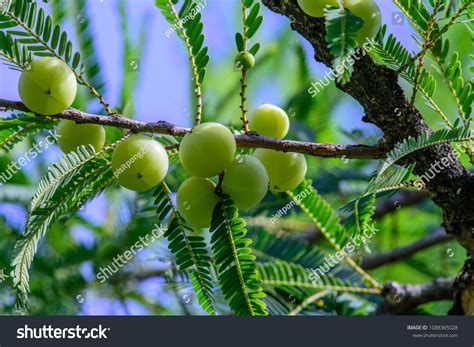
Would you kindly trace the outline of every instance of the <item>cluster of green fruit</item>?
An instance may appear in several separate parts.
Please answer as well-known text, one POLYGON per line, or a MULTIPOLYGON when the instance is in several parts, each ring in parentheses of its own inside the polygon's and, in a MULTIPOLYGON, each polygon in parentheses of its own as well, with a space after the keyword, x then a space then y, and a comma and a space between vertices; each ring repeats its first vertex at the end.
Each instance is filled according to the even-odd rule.
MULTIPOLYGON (((307 166, 303 154, 280 152, 268 149, 257 149, 253 155, 236 155, 237 148, 235 138, 229 129, 218 123, 209 122, 198 125, 185 135, 180 144, 179 154, 181 163, 185 170, 195 176, 186 180, 180 187, 177 194, 178 209, 188 223, 195 227, 209 227, 213 210, 218 201, 215 183, 209 178, 223 174, 221 190, 234 200, 238 208, 247 209, 256 206, 266 194, 268 189, 279 192, 294 189, 305 177, 307 166)), ((33 112, 43 115, 53 115, 63 112, 73 103, 77 89, 77 84, 74 74, 68 66, 58 59, 46 57, 33 62, 20 78, 19 91, 23 103, 33 112)), ((115 149, 112 157, 112 169, 118 181, 123 187, 137 191, 149 190, 159 184, 165 177, 168 171, 169 161, 165 148, 151 137, 140 135, 132 135, 119 144, 115 149)), ((58 126, 58 143, 63 152, 68 153, 75 150, 79 147, 91 145, 98 151, 102 149, 105 143, 105 131, 102 126, 91 124, 80 124, 67 120, 61 120, 58 126)), ((249 129, 267 137, 284 138, 289 131, 289 120, 285 111, 276 106, 264 104, 256 109, 249 122, 249 129)))
MULTIPOLYGON (((44 57, 32 62, 22 74, 19 81, 19 95, 25 106, 35 113, 47 116, 61 113, 71 106, 76 96, 77 88, 77 81, 73 71, 62 61, 53 57, 44 57)), ((118 145, 114 151, 112 159, 112 168, 115 172, 121 172, 115 175, 121 185, 131 190, 142 191, 150 189, 160 183, 164 178, 168 170, 168 156, 163 146, 149 137, 141 135, 133 135, 118 145)), ((97 152, 105 146, 106 134, 104 127, 96 124, 77 124, 73 121, 67 120, 61 120, 58 125, 58 145, 65 154, 75 151, 78 147, 92 145, 97 152)))
MULTIPOLYGON (((355 15, 361 18, 365 22, 361 28, 357 33, 356 40, 359 46, 362 46, 368 38, 373 38, 377 33, 381 25, 381 13, 377 4, 372 0, 345 0, 345 8, 355 15)), ((302 10, 308 15, 314 17, 323 17, 325 8, 329 6, 335 8, 339 8, 338 0, 298 0, 298 3, 302 10)))
MULTIPOLYGON (((236 139, 228 129, 219 123, 205 123, 195 127, 190 133, 186 134, 180 145, 180 159, 184 169, 195 176, 187 179, 180 187, 177 194, 178 210, 189 223, 196 227, 209 227, 213 211, 218 201, 216 194, 216 185, 209 178, 223 173, 222 192, 228 194, 234 201, 237 207, 241 209, 246 209, 254 207, 263 199, 269 189, 278 192, 294 189, 304 178, 307 168, 305 159, 302 154, 280 152, 269 149, 257 149, 253 155, 236 155, 236 139)), ((285 137, 289 129, 289 120, 287 115, 280 107, 264 104, 257 108, 250 120, 249 129, 267 137, 281 138, 285 137)))

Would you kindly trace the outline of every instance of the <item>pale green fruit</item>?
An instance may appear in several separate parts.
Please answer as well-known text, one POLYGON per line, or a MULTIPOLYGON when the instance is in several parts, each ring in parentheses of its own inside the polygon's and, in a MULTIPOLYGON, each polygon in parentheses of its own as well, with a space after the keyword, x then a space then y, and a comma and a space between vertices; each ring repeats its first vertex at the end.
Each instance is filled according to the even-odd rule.
POLYGON ((324 17, 324 10, 327 5, 329 5, 333 7, 339 7, 338 1, 336 0, 298 0, 298 4, 305 13, 310 16, 315 17, 324 17))
POLYGON ((367 40, 375 37, 381 25, 382 19, 380 10, 377 4, 372 0, 346 0, 345 3, 348 10, 355 15, 361 18, 364 22, 363 26, 357 33, 356 39, 358 46, 362 46, 367 40))
POLYGON ((165 177, 168 171, 169 163, 167 152, 161 144, 148 136, 140 135, 133 135, 117 146, 114 151, 112 158, 112 168, 115 176, 123 187, 136 191, 146 191, 158 185, 165 177))
POLYGON ((185 170, 198 177, 209 177, 216 176, 230 166, 233 160, 236 149, 236 143, 233 135, 226 127, 218 123, 204 123, 193 128, 191 132, 186 134, 180 144, 179 155, 180 153, 180 160, 185 170))
POLYGON ((288 153, 265 149, 256 149, 254 156, 260 160, 265 167, 268 173, 270 190, 278 192, 293 190, 295 188, 302 182, 305 176, 307 168, 306 161, 303 154, 297 153, 288 153))
POLYGON ((45 57, 32 62, 29 67, 22 74, 19 80, 18 90, 21 99, 27 108, 36 113, 42 115, 53 115, 61 113, 71 106, 75 98, 77 90, 77 83, 76 78, 72 70, 63 62, 57 58, 45 57))
POLYGON ((177 204, 179 212, 190 225, 196 228, 205 228, 210 227, 213 211, 219 199, 215 192, 215 184, 208 179, 199 177, 191 177, 182 183, 177 193, 177 204))
POLYGON ((242 69, 248 70, 254 67, 255 63, 255 57, 249 52, 241 52, 239 53, 238 53, 235 59, 235 64, 237 68, 242 69))
POLYGON ((239 155, 234 161, 232 165, 226 170, 223 182, 223 192, 229 195, 239 209, 246 209, 254 207, 261 201, 268 191, 269 178, 265 168, 261 162, 255 157, 247 155, 239 155))
POLYGON ((79 147, 92 145, 96 152, 100 151, 104 146, 106 138, 106 134, 105 130, 102 126, 93 124, 76 124, 75 122, 68 120, 61 120, 58 125, 58 132, 57 130, 58 137, 57 142, 62 151, 66 154, 76 150, 79 147))
POLYGON ((256 132, 261 135, 269 137, 278 138, 283 138, 287 135, 289 128, 289 120, 288 116, 284 110, 279 107, 269 104, 263 104, 257 108, 255 112, 250 119, 249 124, 249 129, 256 132))

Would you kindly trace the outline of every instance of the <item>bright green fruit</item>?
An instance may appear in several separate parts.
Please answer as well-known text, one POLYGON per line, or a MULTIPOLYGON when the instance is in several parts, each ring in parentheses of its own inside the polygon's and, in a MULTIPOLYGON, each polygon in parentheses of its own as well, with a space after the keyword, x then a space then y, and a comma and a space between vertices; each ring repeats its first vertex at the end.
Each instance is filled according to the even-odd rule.
POLYGON ((115 176, 123 187, 140 192, 151 189, 160 183, 165 177, 167 173, 169 165, 168 157, 165 149, 161 144, 148 136, 140 135, 133 135, 118 145, 115 149, 112 158, 112 168, 115 176))
POLYGON ((75 151, 78 147, 92 145, 96 151, 100 151, 104 146, 106 138, 106 134, 105 130, 102 126, 93 124, 76 124, 75 122, 68 120, 60 120, 58 127, 58 144, 62 151, 66 154, 70 152, 75 151))
POLYGON ((298 186, 303 180, 305 176, 307 168, 306 160, 302 154, 298 153, 288 153, 265 149, 256 149, 254 156, 260 160, 265 167, 268 173, 270 190, 278 192, 292 190, 298 186))
POLYGON ((209 122, 197 126, 189 133, 185 135, 180 145, 180 160, 185 170, 198 177, 209 177, 216 176, 230 166, 233 160, 236 149, 236 143, 233 135, 226 127, 218 123, 209 122))
POLYGON ((215 184, 206 178, 195 177, 191 177, 182 183, 177 193, 177 200, 178 210, 187 222, 192 226, 198 228, 205 228, 210 227, 212 217, 212 213, 219 199, 215 193, 215 184))
POLYGON ((36 113, 43 115, 52 115, 60 113, 66 110, 73 102, 75 98, 77 90, 77 82, 73 71, 63 62, 57 58, 45 57, 32 62, 28 69, 23 72, 20 78, 18 87, 20 98, 27 108, 36 113))
POLYGON ((242 69, 248 70, 254 67, 255 63, 255 57, 249 52, 241 52, 239 53, 238 53, 235 59, 235 64, 237 68, 242 69))
POLYGON ((223 182, 223 192, 229 195, 234 201, 237 207, 241 209, 245 209, 254 207, 261 201, 267 192, 269 181, 268 175, 264 166, 257 158, 247 155, 239 155, 234 161, 232 165, 226 170, 223 182))
POLYGON ((287 135, 289 128, 289 119, 285 111, 279 107, 269 104, 263 104, 257 108, 255 112, 251 118, 250 117, 249 126, 250 130, 256 132, 261 135, 276 138, 283 138, 287 135))
POLYGON ((346 0, 345 3, 348 10, 355 15, 361 18, 364 22, 363 26, 357 33, 356 40, 359 46, 362 46, 367 40, 375 37, 381 25, 381 13, 379 8, 376 3, 372 0, 346 0))
POLYGON ((327 5, 329 5, 333 7, 339 7, 338 2, 337 0, 298 0, 298 3, 302 10, 308 15, 314 17, 323 17, 324 15, 324 10, 327 5))

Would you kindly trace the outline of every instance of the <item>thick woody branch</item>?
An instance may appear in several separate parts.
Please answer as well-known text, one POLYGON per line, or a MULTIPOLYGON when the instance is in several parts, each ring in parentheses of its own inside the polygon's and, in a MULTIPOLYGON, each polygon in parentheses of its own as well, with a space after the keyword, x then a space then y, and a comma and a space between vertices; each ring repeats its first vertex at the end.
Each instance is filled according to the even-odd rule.
POLYGON ((448 235, 441 227, 431 234, 411 244, 397 248, 389 252, 364 257, 360 265, 364 270, 369 270, 407 258, 415 254, 432 246, 451 240, 452 236, 448 235))
POLYGON ((377 314, 400 314, 407 313, 420 305, 434 301, 447 300, 453 300, 456 291, 453 288, 454 278, 440 278, 425 284, 401 284, 394 282, 389 282, 384 285, 383 294, 385 299, 378 308, 377 314))
MULTIPOLYGON (((363 120, 379 127, 384 132, 384 139, 390 147, 409 137, 417 137, 424 133, 431 133, 431 130, 418 110, 411 105, 399 83, 397 72, 378 64, 370 56, 366 55, 354 62, 352 75, 350 81, 344 85, 336 84, 338 88, 352 96, 364 107, 365 115, 363 120), (399 110, 405 110, 400 117, 398 113, 399 110)), ((474 267, 474 175, 464 168, 459 160, 454 160, 440 172, 427 182, 426 187, 432 200, 443 210, 443 225, 447 233, 453 235, 460 244, 466 249, 471 257, 466 264, 463 273, 474 267)), ((325 38, 326 30, 323 18, 314 18, 307 15, 300 9, 296 0, 263 0, 264 4, 273 11, 288 17, 291 21, 291 26, 311 43, 315 51, 315 59, 331 67, 332 57, 325 38)), ((452 147, 445 144, 430 147, 413 153, 400 164, 416 163, 414 174, 421 176, 430 173, 433 165, 456 155, 452 147)), ((474 304, 474 275, 462 280, 463 286, 458 286, 459 280, 455 284, 458 290, 456 298, 463 297, 462 308, 465 313, 470 312, 474 304)))
MULTIPOLYGON (((383 146, 351 145, 347 145, 324 143, 316 143, 288 140, 283 140, 262 136, 255 133, 249 133, 244 135, 235 135, 236 142, 239 147, 256 148, 265 148, 280 151, 301 153, 313 156, 332 158, 373 159, 379 159, 385 156, 387 149, 383 146)), ((144 122, 131 119, 117 114, 113 114, 106 116, 96 115, 83 112, 73 108, 70 108, 60 114, 49 117, 53 118, 72 120, 79 124, 89 123, 126 129, 136 133, 145 132, 178 136, 183 136, 191 130, 190 128, 182 127, 177 126, 164 121, 154 122, 144 122)), ((0 108, 19 111, 30 112, 21 102, 16 102, 0 99, 0 108)))

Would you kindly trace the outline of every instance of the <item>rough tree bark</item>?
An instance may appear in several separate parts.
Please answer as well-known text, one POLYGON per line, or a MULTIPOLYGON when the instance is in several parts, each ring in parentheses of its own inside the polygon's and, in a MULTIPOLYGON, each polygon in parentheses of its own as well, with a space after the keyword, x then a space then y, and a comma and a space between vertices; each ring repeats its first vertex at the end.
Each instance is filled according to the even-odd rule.
MULTIPOLYGON (((391 146, 410 136, 414 137, 431 130, 417 109, 409 106, 409 101, 400 85, 395 71, 375 63, 367 54, 356 62, 350 82, 344 85, 337 84, 338 88, 355 98, 365 109, 364 121, 375 125, 383 131, 386 144, 391 146), (399 116, 399 110, 405 111, 399 116)), ((450 313, 474 315, 474 175, 464 168, 458 160, 450 164, 425 185, 431 198, 443 211, 443 225, 447 233, 453 236, 467 251, 468 259, 456 280, 453 289, 455 304, 450 313)), ((295 0, 262 0, 270 10, 290 18, 292 27, 312 44, 315 51, 315 59, 330 67, 332 58, 326 43, 324 19, 310 17, 301 11, 295 0)), ((415 173, 420 176, 429 171, 432 165, 445 158, 454 156, 454 149, 448 145, 437 145, 414 153, 406 159, 404 163, 416 162, 415 173)), ((399 313, 398 303, 385 306, 385 312, 399 313)))

